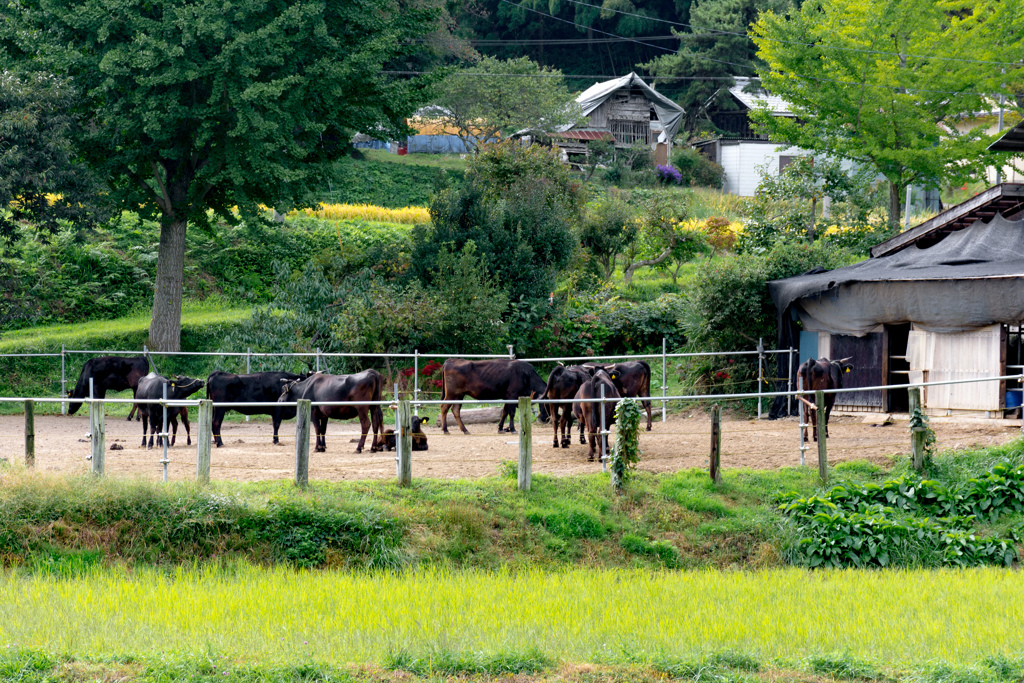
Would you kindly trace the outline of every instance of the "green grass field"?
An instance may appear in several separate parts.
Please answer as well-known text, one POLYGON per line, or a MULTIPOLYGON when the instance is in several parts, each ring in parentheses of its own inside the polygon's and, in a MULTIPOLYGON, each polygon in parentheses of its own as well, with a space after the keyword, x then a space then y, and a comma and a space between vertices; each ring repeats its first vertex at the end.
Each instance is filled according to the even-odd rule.
POLYGON ((187 659, 223 658, 228 669, 239 663, 281 665, 315 662, 335 666, 358 662, 418 670, 501 667, 543 671, 561 663, 640 664, 668 671, 721 656, 759 668, 838 660, 870 672, 929 666, 967 667, 994 657, 1011 658, 1024 651, 1024 633, 1017 627, 1024 604, 1024 577, 1011 570, 842 572, 809 572, 791 569, 754 572, 598 570, 490 572, 435 570, 395 573, 312 572, 235 566, 228 569, 98 569, 73 578, 8 574, 0 578, 0 643, 78 657, 100 654, 154 658, 170 652, 187 659))

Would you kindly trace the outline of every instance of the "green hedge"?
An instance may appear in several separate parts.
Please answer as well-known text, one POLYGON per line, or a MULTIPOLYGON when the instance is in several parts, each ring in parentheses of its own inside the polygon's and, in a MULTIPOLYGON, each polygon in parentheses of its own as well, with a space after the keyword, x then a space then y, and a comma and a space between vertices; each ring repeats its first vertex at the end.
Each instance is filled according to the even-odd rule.
POLYGON ((322 202, 358 204, 365 203, 394 208, 409 206, 428 206, 432 195, 436 189, 462 180, 465 174, 460 170, 448 169, 394 162, 382 162, 369 159, 346 158, 337 162, 334 168, 334 175, 329 185, 322 188, 315 199, 322 202))

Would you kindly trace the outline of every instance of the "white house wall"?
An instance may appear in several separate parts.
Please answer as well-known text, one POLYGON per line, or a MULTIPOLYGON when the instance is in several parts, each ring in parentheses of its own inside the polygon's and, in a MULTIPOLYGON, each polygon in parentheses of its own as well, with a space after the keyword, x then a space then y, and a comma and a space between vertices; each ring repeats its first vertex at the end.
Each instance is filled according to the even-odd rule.
POLYGON ((720 163, 725 173, 724 192, 741 196, 753 196, 760 182, 758 167, 767 163, 769 171, 775 174, 779 173, 779 156, 804 156, 809 152, 794 148, 783 151, 777 143, 765 141, 741 141, 734 143, 723 140, 720 149, 720 163))

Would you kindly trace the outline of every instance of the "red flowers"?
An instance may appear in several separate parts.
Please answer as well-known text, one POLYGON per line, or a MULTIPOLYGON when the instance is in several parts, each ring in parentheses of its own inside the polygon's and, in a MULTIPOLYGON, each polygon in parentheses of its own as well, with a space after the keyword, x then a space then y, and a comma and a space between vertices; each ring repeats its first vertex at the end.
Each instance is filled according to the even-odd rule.
POLYGON ((414 373, 414 368, 410 367, 408 368, 402 369, 400 374, 404 377, 411 377, 414 373))
POLYGON ((727 379, 729 378, 729 374, 725 372, 721 371, 719 371, 715 373, 715 377, 718 379, 727 379))

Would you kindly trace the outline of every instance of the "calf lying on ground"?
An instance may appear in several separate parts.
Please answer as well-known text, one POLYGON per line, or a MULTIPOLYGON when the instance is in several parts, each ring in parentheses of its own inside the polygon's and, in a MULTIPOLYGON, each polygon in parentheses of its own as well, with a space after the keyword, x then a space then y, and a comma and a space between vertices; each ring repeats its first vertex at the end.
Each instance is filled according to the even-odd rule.
MULTIPOLYGON (((428 451, 427 435, 422 431, 422 426, 428 423, 429 418, 423 418, 416 416, 411 417, 412 451, 428 451)), ((394 429, 386 428, 383 433, 384 450, 395 450, 396 446, 396 435, 394 429)))

